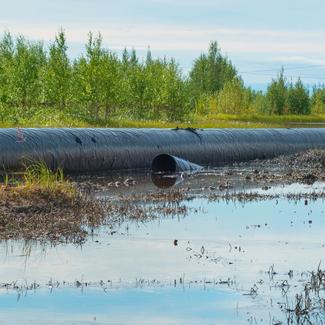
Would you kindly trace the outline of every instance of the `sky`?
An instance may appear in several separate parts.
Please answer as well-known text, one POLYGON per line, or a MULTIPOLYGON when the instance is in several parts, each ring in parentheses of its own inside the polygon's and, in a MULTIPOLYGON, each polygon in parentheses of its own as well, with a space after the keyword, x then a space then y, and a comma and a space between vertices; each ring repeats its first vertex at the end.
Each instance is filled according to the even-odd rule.
POLYGON ((9 31, 16 35, 21 34, 31 39, 47 41, 53 40, 55 33, 62 27, 66 32, 71 57, 76 57, 82 52, 89 31, 101 33, 106 47, 120 53, 124 47, 135 48, 140 56, 144 56, 149 46, 154 56, 174 57, 186 75, 189 71, 196 57, 207 50, 210 41, 216 40, 223 53, 233 62, 247 85, 257 89, 265 89, 270 80, 276 77, 282 65, 289 80, 295 81, 299 75, 309 85, 325 82, 325 2, 320 0, 206 0, 57 0, 0 0, 0 32, 9 31))

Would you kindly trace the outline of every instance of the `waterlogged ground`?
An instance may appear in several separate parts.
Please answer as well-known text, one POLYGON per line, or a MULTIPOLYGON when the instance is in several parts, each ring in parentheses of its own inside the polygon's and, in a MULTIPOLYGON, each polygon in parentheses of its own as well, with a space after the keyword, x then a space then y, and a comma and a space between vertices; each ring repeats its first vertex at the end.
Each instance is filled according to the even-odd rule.
MULTIPOLYGON (((282 324, 286 324, 290 316, 287 310, 295 307, 295 294, 303 291, 303 283, 325 258, 325 207, 323 199, 311 194, 322 193, 325 189, 325 183, 319 182, 309 185, 295 183, 288 185, 275 183, 267 186, 238 178, 241 169, 236 168, 231 188, 215 174, 207 173, 193 177, 175 180, 176 185, 172 189, 186 189, 188 194, 173 207, 178 213, 166 213, 166 209, 162 211, 159 217, 140 220, 124 218, 120 223, 95 229, 92 236, 81 247, 72 244, 56 245, 16 241, 0 243, 0 324, 43 323, 52 324, 282 324), (264 198, 244 200, 219 198, 217 194, 225 193, 252 193, 263 194, 264 198)), ((120 195, 167 192, 171 189, 158 189, 152 182, 150 175, 133 175, 109 177, 102 175, 76 179, 90 194, 103 199, 118 200, 120 195), (124 182, 132 177, 133 185, 124 182)), ((325 315, 315 310, 311 323, 324 323, 325 315)), ((142 206, 154 203, 141 202, 142 206)))

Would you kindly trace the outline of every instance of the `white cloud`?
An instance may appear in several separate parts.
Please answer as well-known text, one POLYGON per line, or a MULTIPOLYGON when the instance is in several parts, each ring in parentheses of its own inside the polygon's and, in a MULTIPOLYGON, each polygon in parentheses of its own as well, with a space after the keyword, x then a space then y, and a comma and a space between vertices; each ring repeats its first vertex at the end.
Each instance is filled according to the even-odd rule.
MULTIPOLYGON (((209 28, 205 27, 200 28, 180 25, 138 24, 129 25, 109 24, 85 25, 79 24, 72 24, 64 26, 69 41, 74 42, 85 42, 89 30, 95 32, 100 31, 106 44, 113 48, 130 47, 132 46, 138 49, 142 49, 147 48, 149 44, 153 50, 176 50, 205 51, 211 40, 217 40, 224 51, 230 54, 243 53, 276 53, 278 57, 283 54, 320 53, 325 53, 325 31, 301 32, 286 30, 265 30, 213 27, 209 28)), ((33 24, 24 24, 13 21, 0 21, 0 28, 3 30, 9 30, 15 34, 21 33, 31 38, 47 40, 53 39, 55 34, 60 26, 50 24, 38 26, 37 23, 33 24)))
POLYGON ((276 56, 278 57, 273 57, 269 60, 276 62, 284 62, 282 61, 293 63, 299 63, 303 64, 314 65, 318 66, 319 65, 324 65, 325 67, 325 58, 323 59, 315 58, 311 57, 299 56, 276 56))
MULTIPOLYGON (((172 25, 156 24, 128 24, 101 23, 90 25, 70 24, 63 26, 66 31, 68 41, 75 44, 73 55, 78 55, 86 41, 89 30, 95 32, 100 31, 104 40, 104 45, 114 50, 133 47, 139 51, 148 49, 149 44, 152 51, 168 55, 172 53, 177 53, 181 55, 187 64, 185 68, 186 72, 191 65, 190 61, 201 52, 206 51, 211 40, 217 40, 222 49, 236 65, 239 71, 245 71, 256 70, 256 64, 271 66, 275 76, 281 65, 286 66, 295 63, 303 65, 325 64, 325 57, 321 58, 322 53, 325 53, 325 31, 320 30, 308 31, 302 31, 267 29, 246 29, 218 27, 202 27, 176 24, 172 25)), ((15 34, 22 34, 29 38, 48 41, 53 39, 60 26, 50 23, 40 25, 34 24, 25 24, 14 21, 0 21, 0 31, 6 29, 15 34)), ((252 83, 259 82, 270 79, 271 73, 267 75, 256 75, 244 74, 245 79, 252 83)))

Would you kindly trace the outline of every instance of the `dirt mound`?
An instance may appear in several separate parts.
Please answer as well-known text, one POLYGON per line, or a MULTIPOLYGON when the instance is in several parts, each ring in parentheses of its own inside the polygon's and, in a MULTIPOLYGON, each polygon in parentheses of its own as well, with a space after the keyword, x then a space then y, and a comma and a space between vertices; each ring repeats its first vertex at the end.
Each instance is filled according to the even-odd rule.
POLYGON ((313 170, 321 171, 325 171, 325 150, 315 149, 311 149, 313 150, 309 150, 302 152, 298 153, 289 155, 283 155, 272 159, 262 160, 257 160, 249 164, 258 167, 269 167, 283 169, 288 169, 296 171, 306 170, 315 171, 313 170))
POLYGON ((305 152, 299 153, 293 155, 287 156, 282 156, 282 157, 278 159, 288 167, 295 169, 318 169, 322 170, 325 169, 325 150, 321 150, 316 149, 312 150, 309 150, 305 152))

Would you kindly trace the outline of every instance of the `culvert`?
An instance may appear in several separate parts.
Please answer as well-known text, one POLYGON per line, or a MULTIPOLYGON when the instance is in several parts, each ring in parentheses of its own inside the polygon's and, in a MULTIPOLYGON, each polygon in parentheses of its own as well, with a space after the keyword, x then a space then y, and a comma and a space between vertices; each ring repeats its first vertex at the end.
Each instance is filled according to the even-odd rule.
POLYGON ((152 160, 151 169, 154 172, 175 173, 185 171, 196 171, 202 169, 202 167, 196 164, 192 163, 188 161, 168 154, 159 154, 152 160))
POLYGON ((0 167, 4 170, 17 170, 32 162, 43 161, 51 168, 61 167, 67 172, 81 172, 105 170, 142 169, 149 169, 154 158, 160 154, 166 154, 183 159, 202 166, 215 166, 258 159, 270 158, 284 154, 290 154, 314 148, 325 149, 325 129, 318 128, 312 129, 206 129, 202 130, 188 129, 89 129, 82 128, 41 129, 0 129, 0 167))

